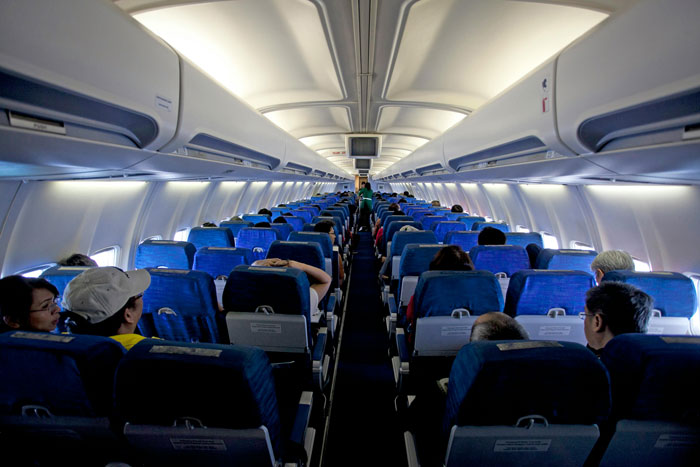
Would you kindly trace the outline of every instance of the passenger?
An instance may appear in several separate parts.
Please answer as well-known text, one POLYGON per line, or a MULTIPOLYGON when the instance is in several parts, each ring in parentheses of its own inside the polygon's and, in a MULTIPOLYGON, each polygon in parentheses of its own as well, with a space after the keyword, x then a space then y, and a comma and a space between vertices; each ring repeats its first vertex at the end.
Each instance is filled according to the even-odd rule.
POLYGON ((66 324, 72 333, 95 335, 109 337, 119 342, 128 350, 145 338, 135 332, 143 310, 143 294, 151 282, 150 274, 144 269, 125 271, 115 267, 100 267, 86 270, 69 282, 65 289, 62 305, 67 316, 66 324))
POLYGON ((597 255, 591 264, 591 269, 594 273, 597 284, 600 284, 605 273, 615 270, 625 270, 634 271, 635 267, 633 259, 627 252, 620 250, 608 250, 602 252, 597 255))
POLYGON ((403 194, 404 196, 408 197, 412 197, 409 193, 408 191, 404 191, 403 194))
POLYGON ((373 204, 372 198, 374 193, 371 188, 371 184, 367 182, 363 184, 363 186, 358 192, 358 196, 360 203, 360 231, 370 231, 370 226, 369 219, 373 204))
POLYGON ((262 215, 272 216, 272 212, 268 209, 264 208, 261 208, 258 212, 257 214, 262 215))
MULTIPOLYGON (((377 218, 373 229, 372 234, 375 239, 375 247, 379 244, 377 239, 379 235, 383 233, 383 228, 381 224, 381 218, 377 218)), ((387 209, 393 213, 389 215, 396 215, 396 211, 399 211, 399 205, 396 203, 391 203, 387 209)))
POLYGON ((11 275, 0 280, 0 332, 5 332, 15 330, 20 330, 42 332, 52 332, 58 324, 60 308, 57 303, 59 293, 56 287, 43 278, 27 278, 17 275, 11 275))
POLYGON ((456 204, 452 206, 451 211, 453 213, 463 213, 464 211, 462 206, 458 204, 456 204))
POLYGON ((529 339, 529 335, 523 326, 513 318, 506 314, 501 312, 490 312, 480 315, 474 322, 471 331, 470 342, 489 340, 525 340, 529 339))
POLYGON ((607 343, 615 336, 626 333, 646 333, 653 306, 653 300, 648 294, 629 284, 618 282, 605 282, 588 290, 586 294, 585 312, 580 315, 584 322, 584 332, 588 343, 587 347, 598 356, 607 343))
POLYGON ((438 200, 435 200, 431 201, 431 206, 434 207, 439 207, 441 206, 439 201, 438 200))
POLYGON ((279 216, 273 220, 273 223, 282 224, 286 224, 288 223, 284 216, 282 215, 283 216, 279 216))
POLYGON ((86 255, 79 253, 75 253, 71 255, 58 261, 57 264, 59 266, 78 266, 97 267, 98 265, 93 259, 86 255))
MULTIPOLYGON (((329 220, 324 220, 319 222, 314 225, 314 232, 318 232, 325 233, 329 234, 332 244, 336 246, 336 235, 334 229, 334 222, 329 220)), ((342 285, 344 278, 344 270, 342 258, 339 252, 334 252, 339 266, 339 285, 342 285)))
POLYGON ((491 227, 485 227, 479 234, 477 241, 478 245, 505 245, 506 241, 505 233, 498 229, 491 227))
MULTIPOLYGON (((388 281, 391 273, 392 261, 387 259, 388 257, 383 255, 379 260, 383 263, 379 273, 380 277, 382 281, 388 281)), ((400 228, 399 231, 418 231, 419 229, 409 225, 407 225, 400 228)), ((390 253, 391 252, 387 252, 387 256, 390 253)))
POLYGON ((255 224, 254 223, 254 227, 259 228, 270 228, 270 225, 272 225, 268 222, 262 221, 264 222, 259 222, 255 224))
POLYGON ((202 225, 202 227, 209 228, 214 228, 218 227, 215 223, 211 222, 204 222, 202 225))
POLYGON ((529 243, 525 248, 528 255, 529 261, 532 269, 535 269, 536 265, 537 258, 542 249, 539 245, 534 243, 529 243))
POLYGON ((251 266, 286 267, 299 269, 305 272, 310 282, 310 309, 311 313, 315 313, 318 309, 318 305, 325 295, 330 287, 331 281, 331 277, 324 271, 316 267, 295 261, 291 260, 285 260, 277 258, 269 258, 256 261, 251 266))
POLYGON ((284 212, 283 211, 282 216, 289 217, 295 217, 293 216, 295 215, 290 212, 284 212))
POLYGON ((239 216, 233 216, 228 220, 230 221, 239 222, 243 222, 244 220, 239 216))

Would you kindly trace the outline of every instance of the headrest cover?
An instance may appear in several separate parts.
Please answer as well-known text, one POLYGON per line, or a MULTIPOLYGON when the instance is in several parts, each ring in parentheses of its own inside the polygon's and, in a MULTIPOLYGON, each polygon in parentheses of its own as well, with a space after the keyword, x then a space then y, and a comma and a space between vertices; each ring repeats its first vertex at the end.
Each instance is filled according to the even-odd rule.
POLYGON ((695 313, 697 305, 697 296, 692 280, 685 275, 675 272, 656 271, 652 272, 618 271, 610 271, 604 275, 602 281, 618 281, 628 283, 637 287, 651 296, 654 300, 654 308, 660 310, 664 317, 680 317, 689 318, 695 313))
POLYGON ((575 316, 584 311, 586 291, 594 286, 593 277, 588 273, 581 271, 527 270, 515 272, 509 282, 504 312, 511 316, 524 315, 546 315, 551 308, 563 308, 568 316, 575 316))
POLYGON ((478 315, 492 311, 503 311, 503 301, 501 289, 497 279, 493 274, 487 271, 429 271, 421 274, 414 294, 416 317, 443 316, 449 316, 454 309, 465 308, 473 315, 478 315))

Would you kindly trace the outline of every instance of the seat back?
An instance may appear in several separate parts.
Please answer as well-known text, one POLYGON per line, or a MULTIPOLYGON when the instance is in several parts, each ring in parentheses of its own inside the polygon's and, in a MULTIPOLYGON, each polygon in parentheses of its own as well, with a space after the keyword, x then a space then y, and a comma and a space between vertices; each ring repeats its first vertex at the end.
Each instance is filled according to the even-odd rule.
POLYGON ((436 223, 448 220, 445 216, 437 215, 426 215, 421 218, 421 223, 423 227, 423 230, 434 230, 433 228, 436 223))
POLYGON ((288 260, 292 260, 313 266, 323 270, 325 267, 325 259, 319 243, 315 242, 281 241, 278 240, 273 242, 268 251, 268 258, 278 258, 288 260))
POLYGON ((296 209, 291 211, 291 213, 295 215, 294 216, 302 218, 306 223, 310 223, 313 217, 314 217, 312 212, 307 210, 297 209, 296 209))
MULTIPOLYGON (((286 325, 295 326, 294 322, 279 322, 273 325, 267 322, 265 311, 257 307, 265 306, 271 308, 275 315, 290 315, 302 319, 304 335, 302 345, 307 348, 311 348, 309 282, 305 273, 299 269, 289 268, 242 266, 236 267, 227 281, 223 296, 223 306, 226 311, 233 312, 228 314, 227 321, 231 342, 259 346, 264 349, 274 351, 288 351, 287 347, 282 338, 286 325), (232 324, 228 317, 238 314, 257 315, 260 319, 256 320, 256 316, 251 317, 252 322, 236 323, 236 329, 232 329, 232 324)), ((299 342, 298 336, 292 336, 293 342, 299 342)), ((238 316, 242 319, 247 317, 238 316)))
POLYGON ((215 279, 220 276, 228 276, 234 267, 240 264, 252 264, 252 250, 245 248, 204 247, 196 251, 193 268, 195 270, 207 272, 215 279))
POLYGON ((216 321, 216 315, 218 308, 216 290, 212 276, 203 271, 148 268, 151 278, 151 284, 144 294, 143 299, 144 305, 139 327, 143 336, 187 342, 219 342, 219 334, 216 321))
POLYGON ((428 245, 418 244, 407 244, 404 248, 399 265, 399 270, 398 299, 399 306, 407 306, 411 297, 414 293, 420 275, 424 272, 429 270, 429 265, 434 257, 443 246, 435 244, 428 245))
POLYGON ((478 245, 478 238, 479 232, 475 231, 468 231, 464 230, 464 224, 462 224, 463 229, 461 230, 450 231, 446 233, 443 244, 448 245, 456 245, 461 247, 465 252, 469 252, 471 248, 478 245))
POLYGON ((484 222, 487 220, 483 217, 479 216, 474 216, 464 215, 457 218, 457 221, 461 222, 465 224, 467 228, 464 230, 476 230, 471 228, 473 226, 475 222, 484 222))
POLYGON ((412 244, 437 245, 437 240, 434 231, 399 231, 394 234, 391 244, 388 260, 392 260, 391 271, 393 280, 398 280, 399 278, 400 263, 401 257, 406 246, 412 244))
POLYGON ((539 232, 506 232, 506 245, 513 245, 525 247, 530 244, 535 244, 542 248, 544 247, 542 236, 539 232))
POLYGON ((193 227, 189 233, 187 241, 195 245, 196 250, 197 249, 208 246, 229 247, 234 247, 235 239, 231 230, 226 227, 193 227))
POLYGON ((697 310, 697 297, 695 288, 691 279, 681 273, 660 271, 648 272, 622 271, 610 271, 604 275, 602 281, 617 281, 629 283, 639 288, 651 296, 654 300, 654 310, 658 310, 659 316, 654 316, 650 318, 647 332, 651 334, 686 334, 690 332, 690 319, 697 310))
POLYGON ((281 452, 281 427, 272 371, 268 358, 261 349, 235 345, 193 344, 155 340, 144 340, 131 349, 118 367, 115 384, 115 404, 118 417, 127 423, 124 430, 125 437, 141 462, 162 465, 273 465, 281 452))
POLYGON ((471 229, 475 231, 480 231, 487 227, 491 227, 500 230, 505 233, 510 231, 508 224, 497 222, 476 221, 472 224, 471 229))
POLYGON ((270 216, 269 216, 262 214, 243 214, 245 215, 241 216, 243 220, 251 222, 254 224, 261 222, 271 222, 270 216))
POLYGON ((272 223, 270 227, 278 232, 278 239, 284 241, 288 240, 289 235, 294 229, 290 224, 276 223, 272 223))
POLYGON ((460 222, 456 221, 447 221, 440 221, 433 225, 434 228, 432 230, 435 232, 438 242, 445 243, 445 238, 448 233, 454 231, 464 231, 464 224, 460 222))
POLYGON ((294 231, 301 231, 306 221, 304 218, 296 216, 284 216, 287 221, 289 225, 291 225, 294 231))
POLYGON ((156 268, 161 267, 179 269, 191 269, 193 265, 196 248, 193 244, 189 242, 162 240, 147 240, 138 245, 134 263, 134 268, 145 268, 149 267, 156 268))
POLYGON ((693 336, 661 336, 638 334, 622 334, 610 340, 602 350, 601 360, 610 373, 613 407, 613 418, 617 423, 615 431, 602 459, 601 465, 674 465, 693 466, 700 458, 700 415, 695 405, 685 395, 694 393, 695 384, 690 383, 689 376, 700 373, 700 338, 693 336))
POLYGON ((518 271, 530 268, 529 258, 525 249, 519 246, 501 245, 478 245, 469 249, 469 254, 477 270, 482 269, 495 273, 504 273, 509 277, 518 271))
POLYGON ((249 221, 224 221, 220 223, 220 227, 224 227, 230 229, 235 239, 237 237, 238 233, 242 228, 249 227, 253 227, 254 223, 249 221))
POLYGON ((396 233, 400 231, 404 226, 410 226, 420 230, 422 230, 422 226, 420 223, 413 221, 391 221, 384 229, 384 233, 380 247, 380 252, 382 255, 386 255, 389 245, 396 233))
POLYGON ((468 310, 471 315, 480 315, 487 312, 503 310, 503 300, 499 283, 494 275, 486 271, 428 271, 421 274, 415 290, 414 305, 416 317, 420 318, 434 316, 450 316, 454 310, 462 308, 468 310))
POLYGON ((40 277, 48 281, 58 289, 59 296, 63 296, 63 293, 66 286, 72 279, 84 271, 90 268, 86 266, 54 266, 43 271, 40 277))
POLYGON ((236 240, 236 245, 241 248, 247 248, 251 250, 253 255, 253 260, 263 259, 265 258, 268 250, 273 241, 277 240, 277 231, 271 228, 244 228, 240 231, 236 240))
POLYGON ((583 346, 568 342, 544 341, 483 341, 467 344, 459 352, 451 369, 443 427, 443 435, 450 438, 445 465, 583 465, 600 434, 596 425, 606 421, 610 411, 610 390, 606 370, 595 356, 583 346), (537 424, 543 418, 547 424, 537 424))
POLYGON ((573 270, 578 270, 591 273, 590 265, 597 255, 595 251, 564 249, 543 249, 539 254, 535 262, 535 269, 573 270))

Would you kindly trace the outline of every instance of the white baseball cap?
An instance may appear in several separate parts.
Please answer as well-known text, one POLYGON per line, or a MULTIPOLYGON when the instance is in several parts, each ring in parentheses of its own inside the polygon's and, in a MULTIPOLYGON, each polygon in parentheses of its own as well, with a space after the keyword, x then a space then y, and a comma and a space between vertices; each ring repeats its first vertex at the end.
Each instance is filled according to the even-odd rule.
POLYGON ((125 271, 115 267, 99 267, 88 269, 71 280, 65 288, 61 307, 82 317, 92 324, 101 322, 112 316, 126 304, 130 298, 143 293, 149 286, 151 281, 150 274, 144 269, 125 271))

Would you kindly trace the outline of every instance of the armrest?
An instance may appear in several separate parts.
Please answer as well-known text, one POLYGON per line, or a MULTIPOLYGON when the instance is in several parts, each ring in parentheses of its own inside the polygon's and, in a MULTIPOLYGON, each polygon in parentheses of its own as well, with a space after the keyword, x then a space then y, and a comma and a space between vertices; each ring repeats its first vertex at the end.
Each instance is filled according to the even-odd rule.
POLYGON ((304 391, 301 395, 298 405, 297 411, 289 439, 286 442, 284 457, 284 465, 307 465, 308 459, 312 457, 313 439, 315 436, 315 430, 309 427, 309 424, 313 401, 313 393, 309 391, 304 391))
POLYGON ((319 329, 314 347, 312 351, 312 368, 313 378, 319 389, 322 390, 325 383, 325 375, 327 374, 327 370, 329 359, 327 355, 325 355, 325 349, 328 337, 328 331, 326 327, 323 327, 319 329))
POLYGON ((408 350, 406 336, 403 328, 398 328, 396 331, 396 344, 398 356, 392 357, 392 364, 397 390, 401 393, 404 386, 404 380, 410 373, 410 368, 409 364, 410 354, 408 350))
POLYGON ((398 317, 398 314, 395 296, 389 292, 387 302, 388 306, 389 316, 387 323, 389 336, 395 335, 396 330, 396 325, 398 317))
POLYGON ((330 334, 332 340, 335 336, 335 334, 337 323, 337 318, 335 314, 334 314, 336 302, 336 294, 330 294, 329 296, 328 303, 326 309, 326 321, 330 334))
POLYGON ((407 463, 408 467, 420 467, 420 463, 418 461, 418 457, 415 443, 415 439, 412 433, 407 430, 404 434, 404 438, 406 451, 407 463))

